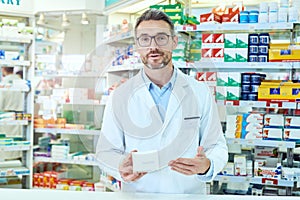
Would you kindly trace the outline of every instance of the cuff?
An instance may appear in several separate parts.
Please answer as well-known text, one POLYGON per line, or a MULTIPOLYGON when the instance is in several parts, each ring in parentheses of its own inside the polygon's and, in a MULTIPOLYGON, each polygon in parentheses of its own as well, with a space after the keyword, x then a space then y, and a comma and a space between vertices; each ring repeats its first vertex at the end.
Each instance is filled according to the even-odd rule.
POLYGON ((209 169, 206 173, 200 174, 197 175, 197 177, 204 181, 210 180, 212 178, 214 169, 214 165, 213 160, 210 159, 210 165, 209 169))

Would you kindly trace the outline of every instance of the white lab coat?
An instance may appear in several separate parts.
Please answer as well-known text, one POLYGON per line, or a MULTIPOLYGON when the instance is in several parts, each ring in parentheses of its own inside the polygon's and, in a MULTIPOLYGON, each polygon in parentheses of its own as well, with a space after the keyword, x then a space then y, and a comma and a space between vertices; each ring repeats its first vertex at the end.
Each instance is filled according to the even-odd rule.
MULTIPOLYGON (((0 111, 23 111, 24 109, 24 94, 23 92, 15 91, 0 91, 0 111)), ((22 126, 14 125, 5 125, 1 126, 0 124, 0 131, 1 133, 5 133, 7 137, 22 136, 23 132, 23 128, 22 126)), ((1 153, 0 156, 0 160, 11 159, 15 159, 21 157, 21 152, 9 152, 1 153)), ((18 80, 21 78, 17 75, 15 74, 11 74, 4 77, 1 82, 5 84, 12 83, 13 80, 18 80)))
MULTIPOLYGON (((195 79, 184 74, 179 70, 175 68, 178 75, 170 97, 165 119, 161 127, 159 127, 159 133, 145 139, 136 137, 137 133, 123 132, 127 122, 121 121, 128 121, 127 117, 137 125, 146 131, 147 127, 151 122, 151 118, 148 113, 151 108, 156 106, 143 79, 141 72, 131 79, 122 85, 113 93, 106 106, 103 121, 102 132, 98 142, 96 154, 100 164, 104 171, 120 180, 122 180, 118 171, 118 166, 111 166, 109 161, 103 163, 103 159, 110 159, 110 161, 117 159, 121 162, 122 157, 117 155, 101 156, 105 153, 111 151, 128 153, 135 149, 141 152, 156 150, 161 150, 166 147, 171 147, 175 151, 166 151, 169 153, 161 156, 159 162, 164 163, 159 170, 147 174, 136 182, 128 183, 122 182, 122 191, 138 192, 171 193, 195 193, 206 194, 206 187, 205 182, 212 180, 215 175, 222 170, 226 163, 228 158, 227 146, 222 131, 219 119, 216 105, 206 84, 198 82, 195 79), (211 176, 203 175, 197 175, 187 176, 171 170, 167 165, 168 161, 180 157, 194 158, 196 154, 199 144, 203 146, 207 156, 211 161, 211 176), (176 146, 173 143, 178 135, 179 130, 191 127, 191 123, 185 125, 184 118, 192 115, 201 117, 192 123, 193 130, 196 130, 196 135, 192 135, 191 143, 187 147, 184 152, 179 155, 177 149, 181 147, 177 140, 176 146), (127 104, 126 100, 117 95, 119 90, 120 91, 125 89, 125 93, 131 93, 130 98, 128 102, 128 116, 120 116, 120 112, 115 109, 127 109, 122 105, 127 104), (194 94, 198 107, 191 104, 190 97, 194 94), (117 97, 118 106, 113 105, 117 97), (188 115, 182 108, 189 110, 188 115)), ((151 116, 160 118, 158 114, 151 116)), ((181 143, 185 144, 184 139, 181 143)))

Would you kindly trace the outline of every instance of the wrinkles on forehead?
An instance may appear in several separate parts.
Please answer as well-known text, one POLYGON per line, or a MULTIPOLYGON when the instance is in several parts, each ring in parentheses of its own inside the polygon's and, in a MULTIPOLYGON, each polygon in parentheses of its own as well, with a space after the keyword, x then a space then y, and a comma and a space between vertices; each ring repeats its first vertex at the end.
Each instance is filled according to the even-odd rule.
POLYGON ((136 30, 136 36, 138 37, 142 35, 147 35, 154 36, 161 33, 164 33, 168 35, 172 35, 170 29, 166 28, 150 27, 141 27, 136 30))

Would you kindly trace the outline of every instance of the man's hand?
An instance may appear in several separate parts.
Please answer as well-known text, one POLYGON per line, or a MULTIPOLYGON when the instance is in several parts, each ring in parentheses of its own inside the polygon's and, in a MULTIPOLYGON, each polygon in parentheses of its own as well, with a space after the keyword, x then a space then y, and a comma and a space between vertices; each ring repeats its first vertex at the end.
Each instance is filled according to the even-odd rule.
POLYGON ((176 160, 172 160, 168 163, 172 170, 173 170, 186 175, 200 174, 204 174, 209 170, 210 166, 210 161, 206 156, 202 146, 198 147, 196 156, 193 158, 177 158, 176 160))
POLYGON ((130 152, 125 159, 124 159, 119 167, 119 172, 121 176, 125 182, 132 182, 137 180, 144 176, 146 173, 133 172, 132 152, 137 152, 137 150, 133 150, 133 151, 130 152))

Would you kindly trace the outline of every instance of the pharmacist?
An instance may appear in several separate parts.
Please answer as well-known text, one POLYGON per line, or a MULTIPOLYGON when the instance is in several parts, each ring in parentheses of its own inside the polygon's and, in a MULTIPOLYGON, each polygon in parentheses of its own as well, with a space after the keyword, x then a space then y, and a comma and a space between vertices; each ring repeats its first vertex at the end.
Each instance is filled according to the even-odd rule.
MULTIPOLYGON (((13 112, 17 111, 19 112, 23 111, 24 105, 24 94, 20 91, 1 91, 0 89, 0 112, 13 112)), ((1 87, 9 87, 12 83, 14 80, 18 80, 22 79, 18 75, 14 74, 14 67, 2 66, 4 67, 1 67, 2 78, 0 84, 1 82, 1 87)), ((0 128, 0 133, 2 133, 6 134, 6 137, 11 137, 18 136, 22 137, 22 126, 14 125, 1 125, 0 128)), ((0 154, 0 161, 2 160, 13 159, 19 158, 21 156, 21 152, 6 152, 0 154)))
POLYGON ((169 193, 195 193, 206 194, 205 182, 210 181, 221 171, 227 162, 228 154, 226 143, 222 131, 216 106, 209 89, 207 85, 196 81, 195 79, 184 74, 172 64, 172 51, 176 48, 178 41, 174 31, 174 26, 168 16, 159 10, 149 9, 136 21, 135 32, 137 50, 145 67, 138 74, 117 88, 112 94, 106 106, 101 133, 97 147, 97 159, 101 168, 109 174, 122 181, 122 190, 130 192, 169 193))

